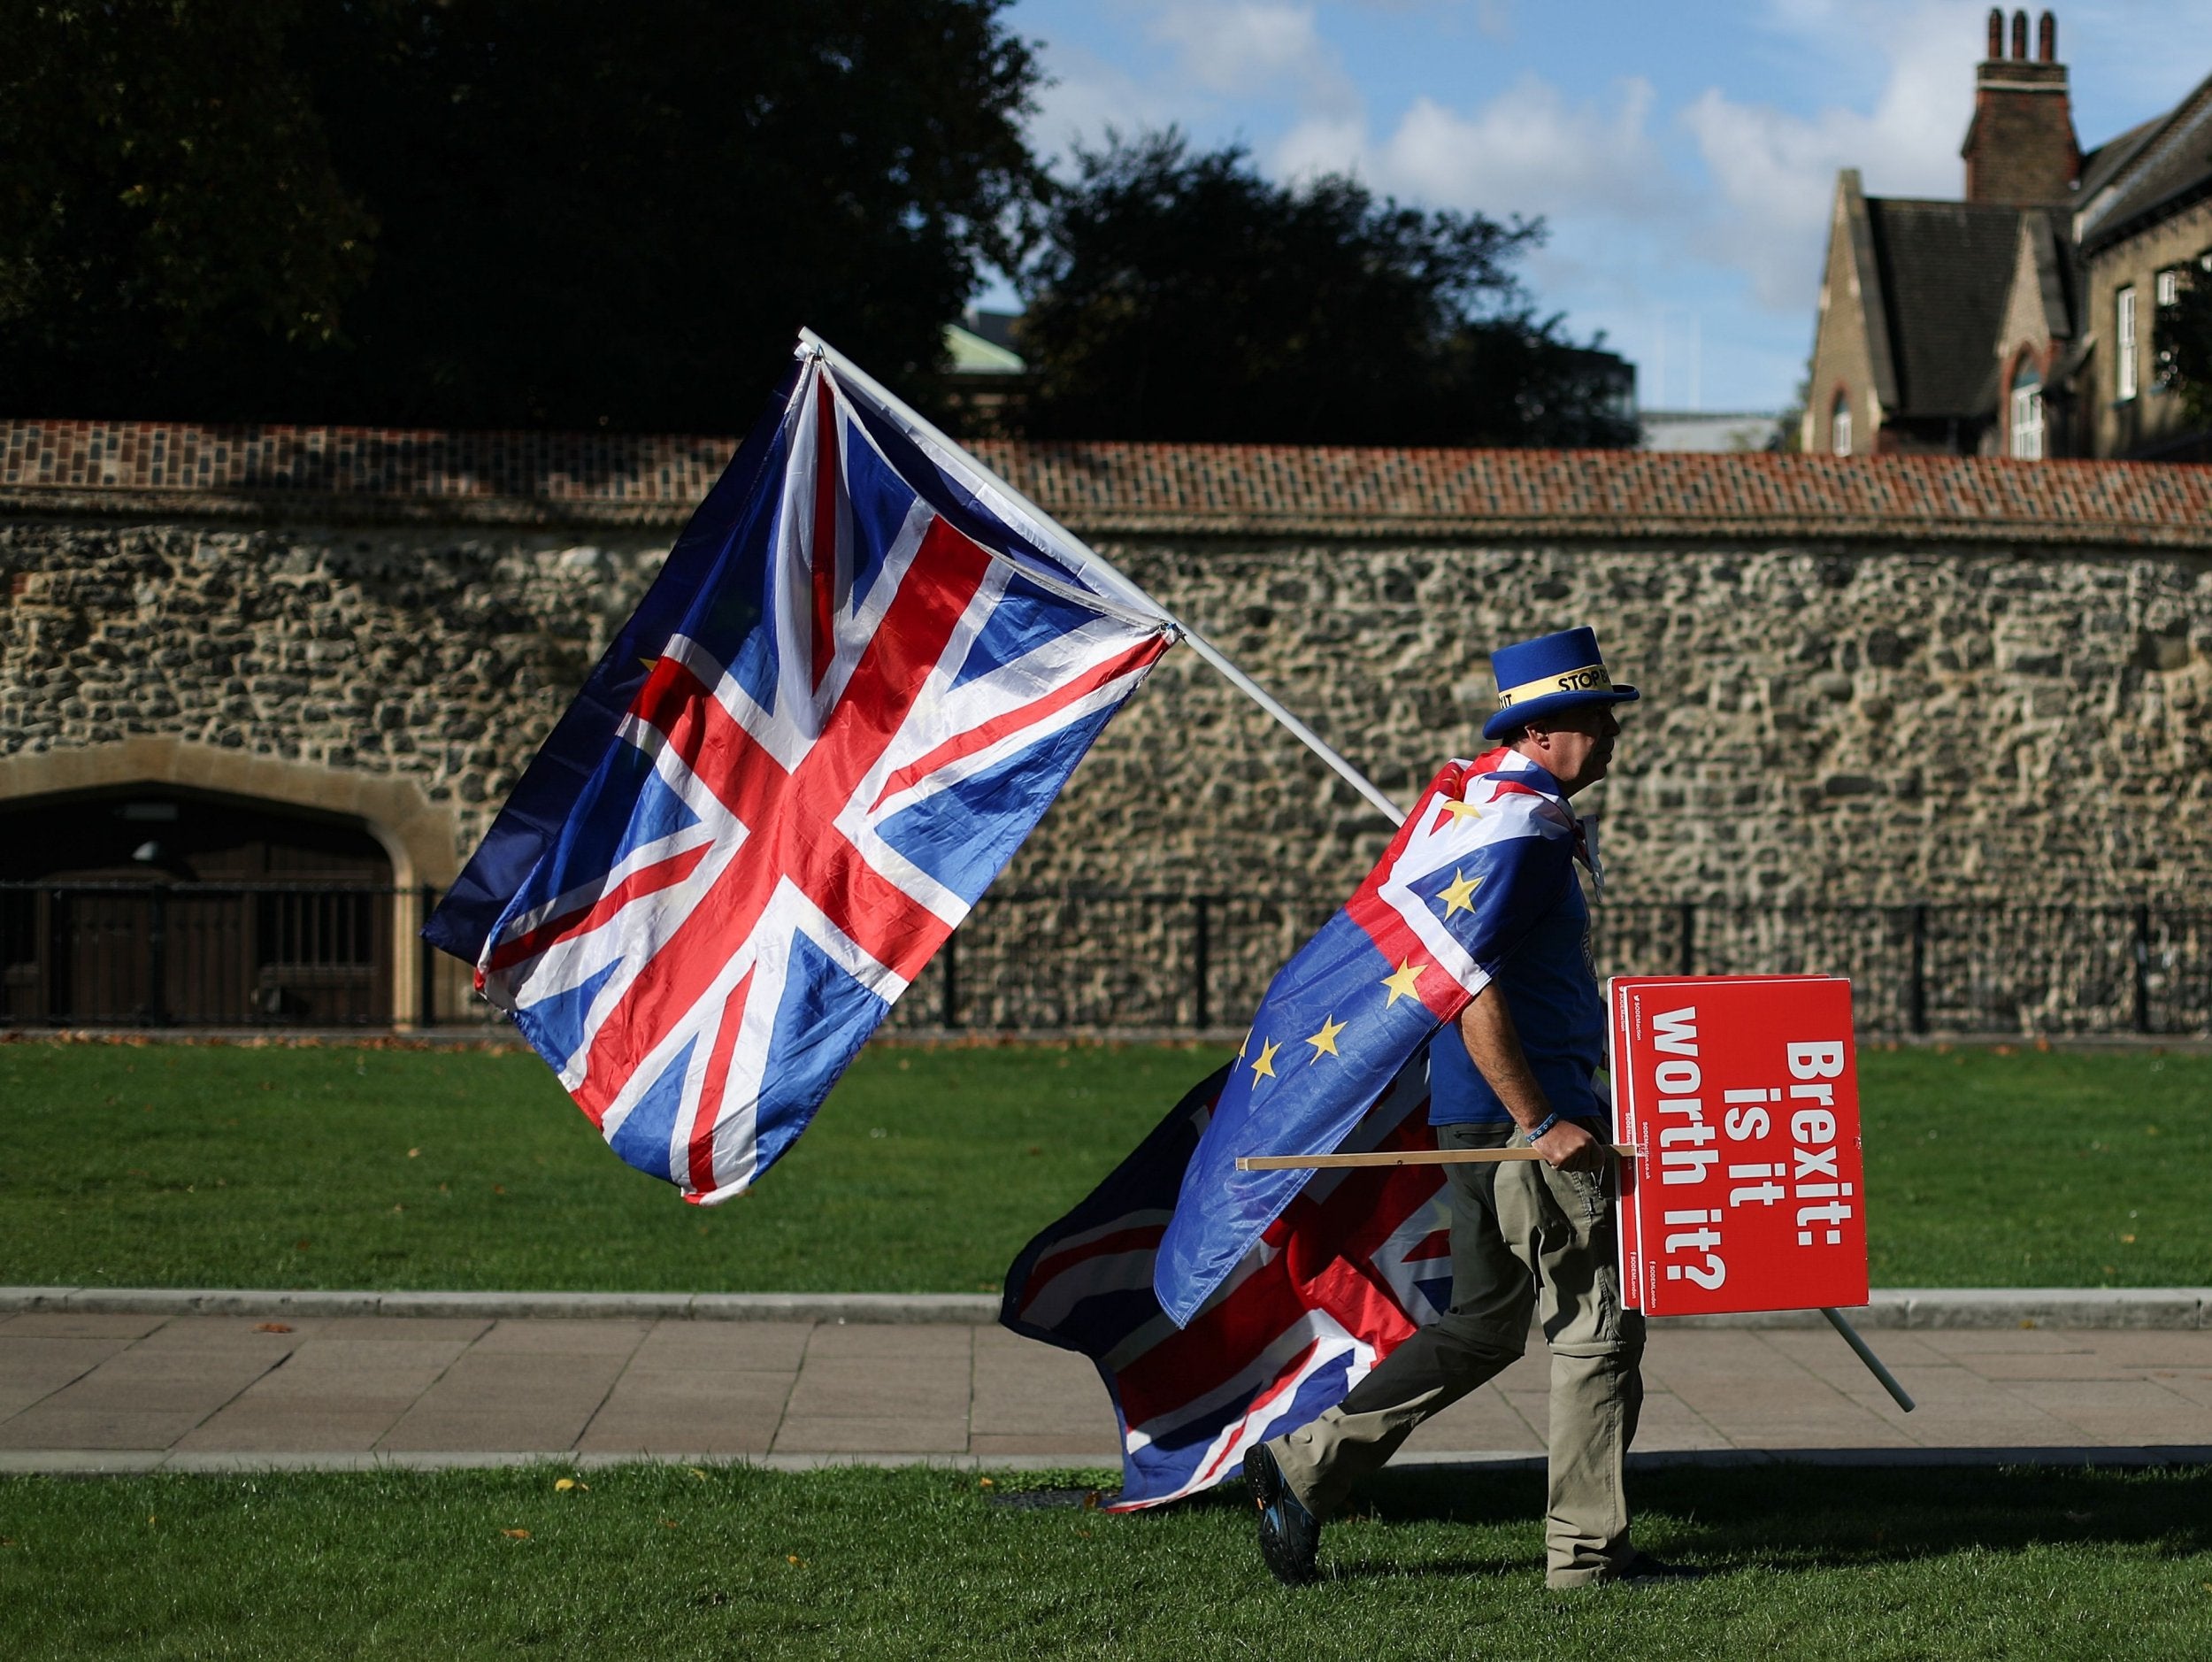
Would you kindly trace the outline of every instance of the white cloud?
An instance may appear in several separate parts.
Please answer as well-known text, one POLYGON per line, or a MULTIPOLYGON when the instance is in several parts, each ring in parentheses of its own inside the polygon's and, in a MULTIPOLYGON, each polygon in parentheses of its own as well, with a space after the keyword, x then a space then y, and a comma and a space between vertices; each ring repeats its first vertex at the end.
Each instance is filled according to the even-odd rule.
POLYGON ((1101 146, 1110 127, 1125 135, 1173 125, 1203 130, 1225 113, 1240 116, 1271 100, 1282 100, 1300 113, 1356 111, 1359 96, 1318 27, 1316 6, 1271 0, 1140 0, 1127 9, 1148 45, 1141 76, 1076 46, 1055 45, 1046 59, 1054 83, 1041 90, 1030 127, 1032 142, 1044 156, 1064 160, 1072 145, 1101 146))
POLYGON ((1048 64, 1055 80, 1038 95, 1038 111, 1029 122, 1029 137, 1037 152, 1049 162, 1066 163, 1074 145, 1102 146, 1109 127, 1127 135, 1144 128, 1164 127, 1177 119, 1183 105, 1171 89, 1141 81, 1114 65, 1077 48, 1058 48, 1052 52, 1048 64))
POLYGON ((1351 170, 1381 190, 1434 205, 1560 218, 1597 212, 1642 219, 1670 212, 1677 192, 1647 127, 1655 96, 1649 82, 1633 76, 1616 84, 1609 102, 1572 104, 1552 84, 1531 74, 1472 111, 1455 111, 1425 96, 1415 99, 1387 137, 1375 141, 1363 118, 1310 118, 1287 133, 1276 149, 1275 165, 1288 175, 1351 170))
MULTIPOLYGON (((1972 110, 1973 68, 1985 51, 1986 0, 1770 0, 1761 26, 1790 62, 1823 64, 1828 85, 1860 81, 1870 96, 1795 115, 1770 102, 1733 97, 1710 88, 1682 109, 1678 119, 1694 142, 1714 189, 1694 229, 1694 247, 1746 274, 1759 304, 1781 312, 1801 308, 1816 283, 1837 173, 1855 166, 1869 195, 1957 199, 1965 183, 1959 151, 1972 110)), ((2060 12, 2059 57, 2070 66, 2077 127, 2085 147, 2114 136, 2111 126, 2084 116, 2084 104, 2116 110, 2118 125, 2130 125, 2179 97, 2206 70, 2201 51, 2144 50, 2212 38, 2212 0, 2166 0, 2153 25, 2140 0, 2121 4, 2077 4, 2060 12)), ((2006 8, 2005 49, 2009 50, 2011 7, 2006 8)))
MULTIPOLYGON (((1352 170, 1378 190, 1424 205, 1544 216, 1554 235, 1525 272, 1544 303, 1567 305, 1578 327, 1609 321, 1623 346, 1654 358, 1660 316, 1673 336, 1703 307, 1709 348, 1795 332, 1810 312, 1837 171, 1856 166, 1871 194, 1956 198, 1964 182, 1958 150, 1971 109, 1972 66, 1982 54, 1987 0, 1732 0, 1724 25, 1673 20, 1650 69, 1666 100, 1640 74, 1604 84, 1554 64, 1486 96, 1452 91, 1455 64, 1529 61, 1520 50, 1494 44, 1525 36, 1539 57, 1578 8, 1481 0, 1112 0, 1109 34, 1127 47, 1054 45, 1032 142, 1064 160, 1070 142, 1177 123, 1206 146, 1248 135, 1266 172, 1279 178, 1352 170), (1351 79, 1360 33, 1383 25, 1397 29, 1422 12, 1434 19, 1437 50, 1364 90, 1351 79), (1724 55, 1700 55, 1690 37, 1712 26, 1732 31, 1724 55), (1470 58, 1470 35, 1494 45, 1470 58)), ((2212 64, 2193 43, 2212 37, 2212 0, 2070 0, 2059 17, 2082 142, 2093 145, 2181 96, 2212 64)))
POLYGON ((1251 96, 1288 84, 1294 95, 1339 103, 1356 96, 1319 32, 1314 6, 1268 3, 1264 0, 1182 0, 1157 10, 1147 27, 1149 37, 1175 50, 1177 71, 1187 84, 1221 96, 1251 96))
POLYGON ((1915 0, 1907 4, 1843 6, 1830 0, 1776 0, 1770 26, 1803 50, 1843 51, 1877 43, 1886 62, 1879 92, 1868 111, 1832 104, 1804 116, 1708 88, 1680 112, 1716 189, 1694 235, 1707 254, 1745 273, 1760 304, 1777 309, 1801 309, 1816 282, 1836 174, 1843 167, 1858 167, 1870 195, 1957 197, 1963 185, 1958 150, 1971 108, 1972 66, 1981 55, 1985 6, 1974 0, 1915 0))

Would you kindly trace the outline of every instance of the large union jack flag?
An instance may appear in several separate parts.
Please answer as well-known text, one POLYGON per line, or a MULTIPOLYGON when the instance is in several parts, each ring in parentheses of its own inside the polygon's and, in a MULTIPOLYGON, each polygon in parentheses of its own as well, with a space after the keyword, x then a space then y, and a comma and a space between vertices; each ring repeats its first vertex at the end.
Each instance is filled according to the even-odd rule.
POLYGON ((1006 489, 856 373, 836 369, 818 350, 804 352, 784 391, 672 553, 667 567, 510 803, 426 935, 475 963, 479 988, 512 1019, 621 1158, 707 1204, 742 1192, 802 1132, 844 1067, 1031 829, 1105 723, 1175 635, 1173 621, 1129 585, 1048 532, 1006 489))
MULTIPOLYGON (((1123 1435, 1124 1486, 1117 1509, 1155 1506, 1235 1476, 1252 1443, 1305 1424, 1335 1404, 1397 1344, 1450 1306, 1448 1208, 1440 1167, 1411 1166, 1323 1172, 1284 1209, 1185 1327, 1165 1312, 1153 1290, 1155 1256, 1186 1173, 1230 1073, 1226 1068, 1200 1084, 1082 1204, 1033 1240, 1009 1271, 1001 1321, 1017 1332, 1090 1357, 1111 1396, 1123 1435)), ((1360 1150, 1432 1148, 1425 1051, 1408 1064, 1345 1145, 1360 1150)))

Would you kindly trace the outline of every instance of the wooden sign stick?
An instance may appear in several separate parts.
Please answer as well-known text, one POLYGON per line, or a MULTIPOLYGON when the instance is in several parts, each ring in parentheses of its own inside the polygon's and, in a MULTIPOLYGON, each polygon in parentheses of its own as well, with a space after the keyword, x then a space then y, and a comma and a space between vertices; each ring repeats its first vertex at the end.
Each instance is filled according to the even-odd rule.
MULTIPOLYGON (((1531 1147, 1471 1150, 1412 1150, 1302 1156, 1266 1155, 1238 1158, 1235 1164, 1238 1170, 1322 1169, 1496 1163, 1542 1159, 1542 1156, 1531 1147)), ((1608 1145, 1617 1156, 1632 1157, 1637 1150, 1632 1145, 1608 1145)))

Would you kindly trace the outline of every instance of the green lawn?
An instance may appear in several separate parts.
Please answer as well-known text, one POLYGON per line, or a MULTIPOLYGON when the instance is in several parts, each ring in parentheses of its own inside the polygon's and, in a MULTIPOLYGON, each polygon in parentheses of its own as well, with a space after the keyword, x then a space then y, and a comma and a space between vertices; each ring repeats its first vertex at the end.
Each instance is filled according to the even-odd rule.
POLYGON ((584 1487, 557 1490, 559 1467, 486 1473, 0 1481, 0 1652, 12 1657, 449 1657, 512 1653, 611 1657, 1406 1657, 1883 1659, 2204 1658, 2212 1647, 2212 1473, 1672 1470, 1638 1482, 1640 1543, 1717 1572, 1697 1585, 1547 1593, 1540 1575, 1541 1480, 1534 1474, 1386 1474, 1323 1541, 1324 1582, 1292 1590, 1269 1581, 1252 1543, 1251 1512, 1233 1495, 1131 1517, 1098 1513, 1020 1487, 1041 1480, 863 1469, 784 1475, 742 1468, 628 1467, 583 1473, 584 1487))
POLYGON ((1906 1050, 1860 1055, 1871 1277, 1876 1286, 2212 1286, 2212 1233, 2203 1189, 2212 1167, 2212 1056, 2140 1050, 2041 1051, 1906 1050))
MULTIPOLYGON (((864 1054, 797 1148, 745 1199, 695 1209, 614 1158, 534 1056, 465 1050, 12 1043, 0 1055, 0 1283, 265 1287, 771 1290, 976 1290, 994 1288, 1019 1244, 1087 1191, 1225 1051, 1191 1047, 875 1048, 864 1054)), ((1876 1285, 2201 1285, 2212 1281, 2212 1232, 2205 1228, 2201 1177, 2212 1166, 2212 1058, 2196 1053, 1922 1050, 1862 1054, 1870 1225, 1876 1285)))

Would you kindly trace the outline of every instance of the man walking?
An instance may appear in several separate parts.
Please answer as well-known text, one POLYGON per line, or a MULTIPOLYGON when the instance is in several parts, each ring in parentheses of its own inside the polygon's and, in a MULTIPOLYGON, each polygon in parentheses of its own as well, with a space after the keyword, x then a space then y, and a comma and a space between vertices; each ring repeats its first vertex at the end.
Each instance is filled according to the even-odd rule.
POLYGON ((1593 630, 1579 627, 1500 649, 1494 658, 1502 705, 1483 731, 1502 747, 1479 761, 1509 770, 1515 785, 1554 798, 1542 852, 1502 878, 1527 889, 1507 898, 1511 913, 1530 921, 1517 941, 1504 942, 1487 985, 1430 1043, 1432 1117, 1443 1149, 1498 1149, 1524 1138, 1540 1160, 1448 1166, 1454 1298, 1448 1314, 1402 1343, 1336 1406, 1309 1425, 1252 1449, 1244 1467, 1259 1513, 1259 1544, 1271 1570, 1286 1582, 1312 1577, 1320 1527, 1360 1478, 1381 1466, 1417 1425, 1518 1360, 1538 1307, 1552 1355, 1547 1581, 1553 1588, 1695 1576, 1633 1550, 1622 1477, 1642 1397, 1643 1317, 1622 1305, 1617 1239, 1617 1173, 1607 1143, 1608 1110, 1593 1078, 1601 1063, 1606 1013, 1588 950, 1588 912, 1573 865, 1595 868, 1590 846, 1566 801, 1605 775, 1619 727, 1612 707, 1640 694, 1609 681, 1593 630))

